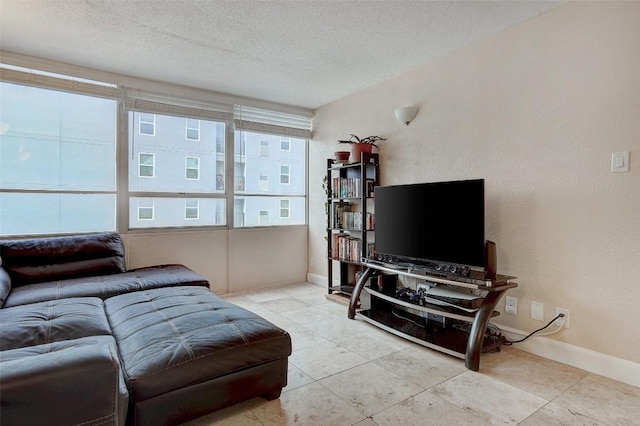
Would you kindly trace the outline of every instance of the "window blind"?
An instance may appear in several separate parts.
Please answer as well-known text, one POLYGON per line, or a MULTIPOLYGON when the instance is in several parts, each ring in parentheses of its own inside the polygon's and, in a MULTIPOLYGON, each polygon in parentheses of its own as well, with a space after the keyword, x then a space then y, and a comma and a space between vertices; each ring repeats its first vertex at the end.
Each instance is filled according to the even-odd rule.
POLYGON ((234 124, 236 130, 242 130, 281 135, 302 138, 311 138, 311 131, 312 117, 286 113, 239 105, 235 105, 234 110, 234 124))
POLYGON ((122 96, 122 90, 113 84, 82 79, 27 69, 19 69, 19 67, 13 67, 2 65, 0 68, 0 80, 7 82, 56 90, 109 98, 118 98, 122 96))
POLYGON ((192 118, 206 119, 216 121, 230 121, 234 118, 230 107, 219 106, 220 110, 214 105, 210 104, 206 107, 214 109, 206 109, 202 106, 193 106, 181 105, 173 99, 174 104, 170 104, 142 99, 134 98, 125 98, 124 105, 127 110, 160 114, 182 116, 192 118))

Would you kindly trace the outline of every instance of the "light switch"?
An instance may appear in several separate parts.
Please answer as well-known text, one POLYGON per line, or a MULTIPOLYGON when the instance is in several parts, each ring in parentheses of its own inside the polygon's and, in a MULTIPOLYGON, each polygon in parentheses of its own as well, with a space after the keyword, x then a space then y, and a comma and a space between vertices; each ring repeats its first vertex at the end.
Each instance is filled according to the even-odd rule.
POLYGON ((629 151, 624 152, 613 152, 611 162, 611 172, 629 172, 629 151))

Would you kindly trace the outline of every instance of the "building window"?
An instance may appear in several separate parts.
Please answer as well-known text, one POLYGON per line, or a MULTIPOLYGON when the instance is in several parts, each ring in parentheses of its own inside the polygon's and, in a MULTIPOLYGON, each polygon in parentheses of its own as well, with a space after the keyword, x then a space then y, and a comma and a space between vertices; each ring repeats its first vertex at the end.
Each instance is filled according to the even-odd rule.
POLYGON ((287 165, 281 165, 280 168, 280 183, 283 184, 289 185, 290 181, 290 167, 287 165))
MULTIPOLYGON (((189 180, 199 180, 199 158, 195 157, 186 157, 185 164, 185 178, 189 180)), ((217 187, 217 181, 216 184, 217 187)))
POLYGON ((266 175, 260 175, 259 180, 259 187, 260 191, 268 191, 268 176, 266 175))
POLYGON ((264 210, 261 210, 259 213, 259 226, 268 226, 269 224, 269 212, 264 210))
POLYGON ((154 199, 138 199, 138 220, 154 220, 154 199))
POLYGON ((186 140, 200 141, 200 120, 196 119, 192 119, 186 118, 186 140))
POLYGON ((199 217, 199 200, 197 199, 188 199, 186 200, 185 201, 185 219, 198 219, 199 217))
POLYGON ((153 178, 155 175, 155 154, 149 153, 139 153, 139 177, 149 177, 153 178))
POLYGON ((155 114, 139 113, 139 134, 144 135, 155 136, 155 114))
POLYGON ((226 141, 225 134, 225 124, 223 123, 216 123, 216 152, 219 153, 224 153, 225 151, 225 139, 226 141))
POLYGON ((290 201, 288 200, 280 200, 280 218, 283 219, 289 219, 290 217, 290 201))
POLYGON ((265 140, 261 140, 260 143, 260 149, 259 153, 260 157, 268 157, 269 153, 269 142, 265 140))
POLYGON ((281 150, 284 151, 290 151, 290 142, 291 138, 289 137, 282 137, 280 138, 280 142, 281 150))

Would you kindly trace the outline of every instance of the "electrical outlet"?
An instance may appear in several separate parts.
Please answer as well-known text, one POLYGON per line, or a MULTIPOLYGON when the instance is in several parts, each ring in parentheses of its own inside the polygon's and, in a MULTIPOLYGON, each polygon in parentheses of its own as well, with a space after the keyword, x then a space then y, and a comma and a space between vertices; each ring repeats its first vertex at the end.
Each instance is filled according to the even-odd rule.
POLYGON ((509 296, 506 296, 505 301, 505 313, 509 313, 515 315, 517 315, 517 298, 509 296))
POLYGON ((555 323, 556 325, 560 325, 562 320, 564 320, 564 328, 570 328, 570 314, 568 309, 560 308, 556 307, 555 313, 555 317, 556 316, 561 313, 565 314, 564 315, 564 318, 558 318, 555 323))
POLYGON ((532 301, 531 304, 531 318, 535 320, 542 321, 543 321, 544 317, 544 307, 543 303, 539 302, 532 301))

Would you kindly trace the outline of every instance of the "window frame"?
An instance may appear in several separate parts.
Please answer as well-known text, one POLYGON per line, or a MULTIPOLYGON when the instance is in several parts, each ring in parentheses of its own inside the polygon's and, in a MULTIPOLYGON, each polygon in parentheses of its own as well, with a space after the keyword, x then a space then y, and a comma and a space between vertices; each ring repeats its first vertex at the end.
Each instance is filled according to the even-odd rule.
POLYGON ((290 185, 291 170, 291 166, 289 165, 281 164, 280 167, 280 184, 283 185, 290 185), (283 174, 283 167, 286 167, 287 172, 283 174), (283 182, 283 177, 286 177, 286 182, 283 182))
POLYGON ((146 200, 144 199, 138 199, 137 214, 137 220, 142 221, 154 221, 155 219, 155 201, 151 198, 150 197, 151 206, 143 206, 142 207, 141 202, 146 200), (151 209, 151 217, 149 218, 144 218, 140 216, 140 215, 142 209, 151 209))
POLYGON ((259 147, 259 157, 268 157, 269 155, 269 142, 264 140, 260 140, 259 147))
POLYGON ((199 214, 200 200, 198 199, 185 199, 184 202, 185 209, 184 212, 184 219, 187 220, 199 220, 199 214), (196 214, 195 217, 189 217, 187 212, 191 209, 195 209, 196 214), (192 202, 195 201, 196 205, 194 206, 188 206, 189 202, 192 202))
POLYGON ((200 137, 201 121, 200 119, 186 118, 185 119, 185 139, 188 141, 200 141, 200 137), (194 129, 197 133, 197 137, 193 138, 189 137, 189 131, 194 129), (197 123, 197 128, 191 127, 189 125, 189 121, 196 121, 197 123))
MULTIPOLYGON (((195 180, 199 181, 200 179, 200 157, 186 156, 185 159, 185 179, 188 180, 195 180), (193 167, 189 167, 189 162, 190 158, 192 160, 196 160, 197 164, 195 168, 193 167), (189 170, 195 170, 197 175, 195 178, 191 177, 188 176, 189 172, 189 170)), ((217 189, 217 185, 216 183, 216 187, 217 189)))
POLYGON ((259 177, 259 190, 263 192, 268 192, 269 190, 269 182, 268 175, 264 174, 260 174, 259 177))
POLYGON ((281 136, 280 139, 280 147, 281 151, 291 152, 291 138, 289 137, 281 136), (283 143, 286 143, 286 148, 283 147, 283 143))
POLYGON ((280 214, 279 215, 280 219, 290 219, 291 217, 291 200, 287 199, 280 199, 279 202, 279 210, 280 214), (286 210, 286 216, 282 215, 283 210, 286 210), (288 203, 287 204, 286 207, 282 207, 284 202, 288 203))
POLYGON ((156 177, 155 170, 156 172, 155 157, 155 153, 139 152, 138 159, 138 177, 152 179, 156 177), (152 160, 152 164, 150 165, 146 164, 142 164, 141 160, 141 156, 144 156, 142 155, 147 155, 151 156, 152 160), (141 174, 142 169, 143 165, 145 167, 151 167, 152 174, 150 176, 144 175, 141 174))
POLYGON ((150 136, 155 136, 156 134, 155 129, 156 131, 156 114, 152 113, 143 113, 139 115, 138 129, 138 133, 139 135, 150 136), (152 129, 152 133, 148 133, 142 132, 142 126, 143 124, 150 125, 152 129), (151 115, 153 119, 153 121, 152 122, 144 121, 142 120, 143 116, 144 115, 151 115))

